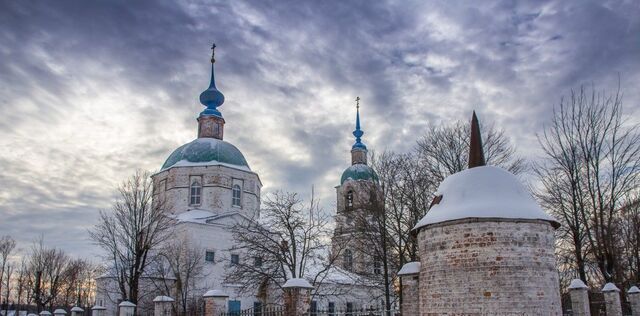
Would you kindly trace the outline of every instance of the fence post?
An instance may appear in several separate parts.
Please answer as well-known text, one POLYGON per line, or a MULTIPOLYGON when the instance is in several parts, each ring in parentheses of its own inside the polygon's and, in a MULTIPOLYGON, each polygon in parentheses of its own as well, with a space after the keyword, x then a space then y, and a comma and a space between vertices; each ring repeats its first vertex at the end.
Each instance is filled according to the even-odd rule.
POLYGON ((208 290, 203 296, 205 304, 204 316, 216 316, 222 312, 226 311, 227 307, 227 300, 228 296, 223 291, 219 290, 208 290))
POLYGON ((175 300, 170 297, 166 296, 158 296, 153 299, 154 305, 154 316, 168 316, 172 315, 172 305, 174 301, 175 300))
POLYGON ((420 315, 419 286, 419 282, 420 262, 409 262, 402 266, 397 275, 401 277, 402 283, 402 294, 401 313, 405 315, 420 315))
POLYGON ((573 279, 568 287, 571 299, 572 315, 577 316, 591 316, 590 307, 588 295, 588 288, 582 280, 578 279, 573 279))
POLYGON ((120 310, 119 312, 119 316, 134 316, 136 306, 137 305, 133 303, 128 301, 123 301, 118 305, 120 310))
POLYGON ((64 316, 68 313, 63 309, 56 309, 55 311, 54 309, 53 315, 56 316, 64 316))
POLYGON ((288 279, 283 286, 284 292, 285 312, 285 316, 296 316, 307 315, 310 307, 310 292, 313 288, 306 279, 299 278, 288 279))
POLYGON ((631 307, 632 312, 632 316, 640 316, 640 289, 636 286, 632 286, 628 291, 628 297, 631 307))
POLYGON ((41 316, 51 316, 52 314, 48 311, 44 310, 46 311, 42 311, 38 314, 41 316))
POLYGON ((75 306, 70 310, 71 312, 71 316, 82 316, 84 312, 85 311, 81 308, 77 306, 75 306))
POLYGON ((620 297, 620 290, 612 283, 606 283, 602 290, 604 296, 606 307, 606 316, 622 316, 621 302, 620 297))
POLYGON ((105 316, 106 307, 100 306, 101 305, 96 305, 92 307, 92 316, 105 316))

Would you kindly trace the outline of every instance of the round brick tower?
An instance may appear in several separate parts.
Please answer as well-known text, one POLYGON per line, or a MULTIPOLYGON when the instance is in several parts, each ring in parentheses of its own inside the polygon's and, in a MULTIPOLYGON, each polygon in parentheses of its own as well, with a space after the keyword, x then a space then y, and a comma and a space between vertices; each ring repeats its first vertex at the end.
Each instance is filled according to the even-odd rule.
POLYGON ((469 169, 449 176, 440 185, 430 209, 414 228, 417 232, 421 267, 419 277, 420 315, 461 314, 502 315, 508 314, 527 315, 561 315, 559 284, 554 255, 554 230, 559 226, 558 222, 544 212, 533 199, 527 190, 514 175, 503 169, 485 165, 478 123, 474 112, 472 121, 469 169))

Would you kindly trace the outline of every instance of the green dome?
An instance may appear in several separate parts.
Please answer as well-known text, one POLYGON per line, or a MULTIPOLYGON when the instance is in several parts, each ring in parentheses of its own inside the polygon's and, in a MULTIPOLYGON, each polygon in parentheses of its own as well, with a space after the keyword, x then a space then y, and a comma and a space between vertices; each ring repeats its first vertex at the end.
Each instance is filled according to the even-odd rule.
POLYGON ((187 166, 210 165, 216 165, 225 164, 249 170, 249 167, 242 153, 233 145, 227 142, 212 138, 199 138, 178 148, 171 154, 162 166, 162 170, 175 166, 187 166))
POLYGON ((355 180, 372 180, 378 183, 378 176, 372 168, 367 165, 363 164, 354 164, 345 170, 342 175, 341 180, 342 185, 346 180, 350 179, 355 180))

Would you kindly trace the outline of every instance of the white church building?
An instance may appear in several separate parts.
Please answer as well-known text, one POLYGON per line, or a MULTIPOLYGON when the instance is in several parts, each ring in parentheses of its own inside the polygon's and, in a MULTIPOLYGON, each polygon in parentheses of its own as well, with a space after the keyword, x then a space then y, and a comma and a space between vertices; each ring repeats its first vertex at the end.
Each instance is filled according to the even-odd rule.
MULTIPOLYGON (((212 55, 210 86, 200 95, 200 101, 206 108, 197 117, 198 127, 197 138, 173 151, 158 172, 152 175, 155 190, 154 199, 164 201, 167 214, 175 220, 174 229, 204 251, 204 275, 198 287, 204 290, 219 289, 229 295, 228 308, 230 312, 244 310, 257 306, 261 303, 256 295, 260 285, 256 284, 256 293, 247 295, 240 292, 237 285, 224 283, 225 274, 230 266, 246 260, 254 260, 235 250, 232 228, 235 223, 250 220, 259 220, 262 183, 258 174, 251 169, 243 154, 237 147, 223 139, 225 120, 218 108, 224 103, 224 95, 216 88, 214 73, 214 59, 212 55)), ((341 310, 375 305, 379 305, 381 294, 379 288, 361 281, 365 275, 379 273, 379 262, 358 254, 355 250, 347 249, 346 253, 323 284, 317 284, 318 287, 349 287, 348 294, 337 297, 321 297, 311 303, 311 308, 341 310)), ((356 131, 356 142, 352 149, 353 165, 345 170, 337 190, 338 212, 334 243, 350 239, 351 230, 348 214, 351 209, 358 209, 358 184, 377 184, 377 175, 366 163, 367 150, 360 138, 362 134, 358 112, 356 131)), ((115 315, 118 303, 122 300, 115 288, 114 279, 106 275, 96 279, 97 288, 96 303, 107 308, 107 315, 115 315)), ((164 296, 171 293, 158 293, 164 296)))

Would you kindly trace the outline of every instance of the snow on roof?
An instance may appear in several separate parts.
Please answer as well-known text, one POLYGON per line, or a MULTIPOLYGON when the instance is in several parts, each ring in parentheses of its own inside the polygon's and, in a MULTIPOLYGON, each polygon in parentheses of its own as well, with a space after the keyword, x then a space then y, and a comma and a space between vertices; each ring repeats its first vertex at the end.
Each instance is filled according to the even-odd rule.
POLYGON ((578 279, 573 279, 570 284, 569 289, 584 289, 588 288, 587 286, 582 280, 578 279))
POLYGON ((77 306, 73 306, 75 307, 72 307, 70 311, 73 312, 83 312, 85 311, 81 308, 77 306))
POLYGON ((101 305, 96 305, 92 307, 92 310, 106 310, 106 307, 100 306, 101 305))
POLYGON ((174 299, 170 297, 166 296, 158 296, 153 299, 153 302, 174 302, 174 299))
POLYGON ((53 315, 48 311, 42 311, 38 314, 42 316, 47 315, 53 315))
POLYGON ((420 262, 409 262, 402 266, 402 268, 398 271, 397 275, 401 276, 406 275, 412 275, 417 274, 420 272, 421 264, 420 262))
POLYGON ((68 313, 63 309, 57 309, 53 311, 54 315, 65 315, 68 313))
POLYGON ((135 307, 137 306, 133 303, 128 301, 124 301, 122 302, 117 306, 124 307, 135 307))
POLYGON ((417 224, 413 229, 418 229, 428 225, 466 218, 497 218, 520 219, 538 219, 551 222, 554 227, 559 225, 555 219, 543 211, 528 191, 513 174, 501 168, 492 166, 482 166, 465 170, 449 176, 439 186, 436 195, 442 195, 441 201, 437 204, 433 205, 427 213, 417 224))
POLYGON ((240 170, 245 171, 247 171, 251 172, 251 171, 248 166, 244 166, 232 164, 216 161, 196 162, 192 162, 185 159, 182 159, 174 164, 166 169, 173 167, 186 167, 209 166, 222 166, 240 170))
POLYGON ((604 292, 609 292, 613 291, 620 292, 620 290, 612 283, 606 283, 602 290, 604 292))
POLYGON ((230 296, 226 294, 221 290, 217 290, 210 290, 206 292, 203 296, 204 297, 226 297, 230 296))
POLYGON ((281 287, 286 288, 308 288, 310 289, 314 287, 305 279, 303 278, 293 278, 288 280, 287 280, 283 286, 281 287))
POLYGON ((631 286, 633 287, 629 288, 628 293, 631 294, 640 293, 640 289, 636 286, 631 286))
POLYGON ((187 222, 206 223, 207 219, 218 215, 209 211, 198 209, 192 209, 176 215, 173 217, 180 222, 187 222))

